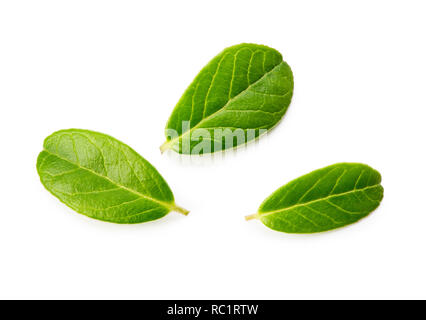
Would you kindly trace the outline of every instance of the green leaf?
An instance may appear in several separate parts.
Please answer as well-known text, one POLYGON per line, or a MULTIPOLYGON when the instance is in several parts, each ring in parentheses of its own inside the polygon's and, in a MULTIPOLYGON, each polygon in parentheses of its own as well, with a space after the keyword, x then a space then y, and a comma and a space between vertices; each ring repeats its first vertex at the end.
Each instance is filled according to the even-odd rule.
POLYGON ((263 202, 257 213, 246 217, 247 220, 258 219, 268 227, 274 230, 290 233, 312 233, 325 231, 341 227, 355 222, 366 216, 378 207, 383 197, 383 188, 380 184, 381 174, 367 165, 354 163, 339 163, 312 172, 290 182, 276 191, 263 202))
POLYGON ((171 211, 177 211, 184 214, 189 212, 175 205, 173 195, 168 185, 154 167, 127 145, 107 135, 87 130, 70 129, 56 132, 44 140, 44 150, 38 155, 37 168, 41 181, 45 188, 65 204, 79 213, 100 220, 117 223, 139 223, 159 219, 171 211))
POLYGON ((284 115, 290 103, 293 92, 293 76, 290 68, 287 63, 283 61, 282 55, 276 50, 262 45, 250 44, 241 44, 227 48, 209 62, 196 77, 187 89, 177 104, 168 121, 166 128, 167 141, 160 148, 162 152, 168 149, 172 149, 177 152, 187 154, 202 154, 232 148, 255 139, 276 125, 284 115), (200 146, 201 136, 205 144, 200 146))

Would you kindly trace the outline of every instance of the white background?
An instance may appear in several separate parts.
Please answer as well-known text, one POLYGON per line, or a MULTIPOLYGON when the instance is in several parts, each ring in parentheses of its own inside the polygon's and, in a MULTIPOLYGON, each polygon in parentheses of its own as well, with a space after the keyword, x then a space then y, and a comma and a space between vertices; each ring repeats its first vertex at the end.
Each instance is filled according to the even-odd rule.
POLYGON ((0 1, 0 104, 1 116, 0 298, 99 298, 190 299, 403 298, 426 298, 426 224, 425 195, 426 41, 425 1, 126 1, 14 1, 0 1), (162 156, 158 148, 164 139, 164 128, 171 111, 185 89, 203 66, 224 48, 243 41, 268 45, 280 51, 293 70, 295 79, 294 98, 283 120, 269 135, 258 142, 214 158, 183 158, 170 152, 162 156), (173 213, 158 221, 137 225, 116 225, 93 220, 73 212, 48 193, 40 183, 35 166, 44 138, 57 129, 82 128, 107 133, 128 144, 153 164, 165 178, 174 192, 177 204, 191 210, 189 217, 173 213), (313 235, 290 235, 270 230, 258 221, 245 222, 244 216, 255 212, 265 197, 290 180, 318 168, 341 161, 366 163, 382 172, 385 197, 379 209, 358 223, 340 230, 313 235))

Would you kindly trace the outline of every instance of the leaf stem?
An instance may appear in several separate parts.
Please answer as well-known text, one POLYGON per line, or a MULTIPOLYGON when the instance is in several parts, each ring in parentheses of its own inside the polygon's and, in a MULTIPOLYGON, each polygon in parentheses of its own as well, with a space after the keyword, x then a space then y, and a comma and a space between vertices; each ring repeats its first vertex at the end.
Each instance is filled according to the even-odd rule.
POLYGON ((259 215, 258 214, 258 213, 254 214, 253 214, 245 216, 245 220, 247 221, 255 219, 257 219, 259 215))
POLYGON ((186 216, 189 214, 189 211, 183 208, 176 205, 173 205, 171 208, 171 210, 182 214, 186 216))
POLYGON ((160 150, 162 154, 167 150, 170 148, 170 141, 168 141, 164 142, 160 147, 160 150))

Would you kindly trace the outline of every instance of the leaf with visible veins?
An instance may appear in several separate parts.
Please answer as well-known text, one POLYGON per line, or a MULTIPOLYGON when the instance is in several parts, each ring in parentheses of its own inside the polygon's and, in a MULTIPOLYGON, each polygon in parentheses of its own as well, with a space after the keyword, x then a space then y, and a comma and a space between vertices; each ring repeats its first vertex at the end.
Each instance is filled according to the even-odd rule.
POLYGON ((227 48, 209 62, 200 72, 189 86, 177 104, 170 117, 166 126, 166 135, 167 141, 160 147, 161 151, 171 149, 179 153, 193 154, 199 141, 198 136, 194 138, 196 131, 201 129, 208 134, 207 138, 210 145, 210 151, 201 150, 199 154, 232 148, 255 139, 276 125, 284 115, 291 101, 293 90, 293 76, 290 68, 277 50, 262 45, 252 44, 241 44, 227 48), (214 133, 215 128, 223 130, 223 135, 217 138, 214 133), (232 138, 237 129, 244 141, 232 138), (170 131, 175 132, 176 136, 170 137, 170 131))
POLYGON ((186 215, 188 211, 175 205, 173 194, 163 178, 152 165, 127 145, 107 135, 87 130, 70 129, 56 132, 44 140, 44 150, 38 155, 37 168, 41 181, 45 188, 61 201, 74 210, 89 217, 105 221, 117 223, 139 223, 158 219, 173 211, 177 211, 186 215))
POLYGON ((338 163, 309 173, 290 182, 277 190, 262 203, 257 213, 246 217, 247 220, 258 219, 268 227, 274 230, 290 233, 311 233, 320 232, 342 227, 355 222, 365 217, 378 207, 383 197, 383 190, 380 173, 366 165, 355 163, 338 163))

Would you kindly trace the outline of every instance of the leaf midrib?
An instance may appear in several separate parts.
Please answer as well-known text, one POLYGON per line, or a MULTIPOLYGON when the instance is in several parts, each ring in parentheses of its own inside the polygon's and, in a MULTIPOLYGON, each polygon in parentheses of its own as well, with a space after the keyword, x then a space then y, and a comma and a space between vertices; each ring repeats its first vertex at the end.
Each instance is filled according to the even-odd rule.
POLYGON ((172 211, 176 209, 174 203, 167 203, 153 198, 138 192, 134 190, 120 184, 112 180, 108 177, 102 175, 88 168, 86 168, 82 166, 81 165, 60 156, 45 149, 42 150, 45 151, 45 152, 58 158, 62 160, 70 163, 76 166, 80 169, 85 170, 91 173, 108 181, 119 188, 123 189, 138 196, 139 197, 144 198, 148 200, 158 204, 172 211))
POLYGON ((250 88, 254 85, 260 81, 269 74, 271 73, 277 68, 285 62, 283 61, 282 61, 274 67, 269 71, 267 72, 260 78, 256 81, 249 85, 248 87, 232 98, 221 108, 207 117, 202 119, 200 122, 191 129, 185 132, 179 136, 170 140, 165 144, 169 145, 173 144, 175 140, 178 140, 182 138, 186 135, 190 133, 202 125, 202 123, 208 120, 224 110, 230 103, 236 99, 241 95, 249 91, 250 88))
MULTIPOLYGON (((368 190, 382 185, 379 183, 377 184, 359 189, 354 189, 346 192, 330 195, 326 197, 317 199, 310 201, 293 205, 292 206, 276 210, 263 213, 259 212, 257 214, 259 218, 273 214, 278 213, 289 211, 300 207, 309 206, 310 204, 328 200, 336 197, 345 195, 357 192, 368 190)), ((372 199, 370 200, 375 201, 376 201, 380 203, 380 201, 372 199)))

